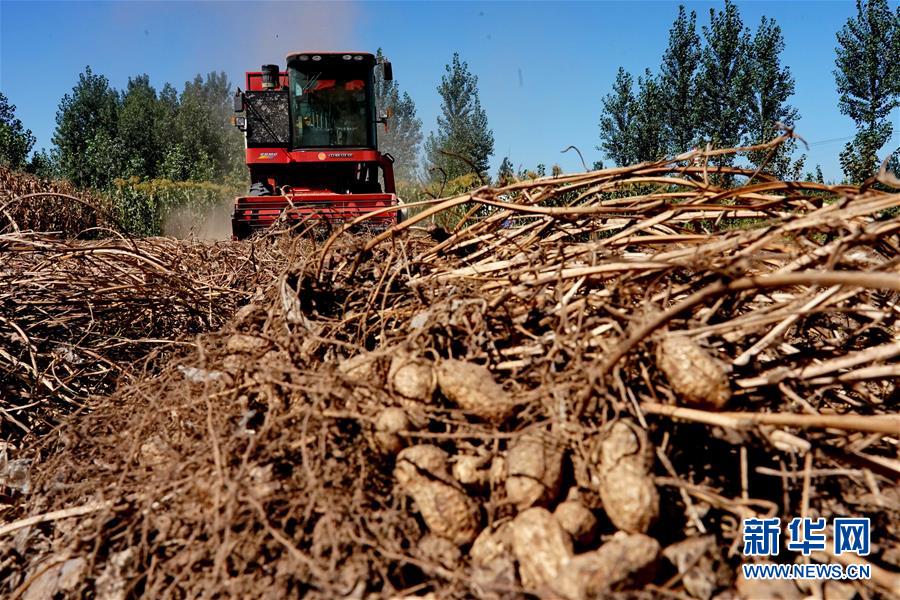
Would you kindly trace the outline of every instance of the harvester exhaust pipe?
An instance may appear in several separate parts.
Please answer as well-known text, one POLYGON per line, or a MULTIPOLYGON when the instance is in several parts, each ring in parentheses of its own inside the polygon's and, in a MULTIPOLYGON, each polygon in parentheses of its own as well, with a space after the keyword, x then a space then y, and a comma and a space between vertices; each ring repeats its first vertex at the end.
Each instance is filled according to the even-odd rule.
POLYGON ((261 69, 262 75, 262 88, 265 90, 274 90, 280 87, 279 69, 278 65, 269 64, 267 65, 262 65, 261 69))

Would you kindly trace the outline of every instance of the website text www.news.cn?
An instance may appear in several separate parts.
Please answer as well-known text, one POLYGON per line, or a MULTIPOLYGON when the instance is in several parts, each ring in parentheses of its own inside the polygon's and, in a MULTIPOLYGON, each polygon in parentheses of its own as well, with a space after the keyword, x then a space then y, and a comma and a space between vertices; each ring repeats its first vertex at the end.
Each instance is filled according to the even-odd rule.
MULTIPOLYGON (((784 548, 808 558, 813 552, 829 553, 835 557, 852 554, 862 558, 870 553, 871 535, 871 526, 869 518, 833 518, 830 537, 827 519, 799 518, 792 518, 787 527, 788 533, 784 548)), ((743 576, 748 579, 841 580, 871 579, 871 566, 867 564, 855 564, 763 563, 748 563, 742 565, 743 576)), ((744 557, 767 557, 778 556, 781 550, 782 523, 780 517, 744 519, 742 523, 743 553, 744 557)))

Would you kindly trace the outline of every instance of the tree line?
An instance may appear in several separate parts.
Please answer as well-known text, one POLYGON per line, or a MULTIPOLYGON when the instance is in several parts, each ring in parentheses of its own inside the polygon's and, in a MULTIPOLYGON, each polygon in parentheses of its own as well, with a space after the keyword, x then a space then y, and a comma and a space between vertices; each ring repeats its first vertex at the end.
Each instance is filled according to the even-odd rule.
MULTIPOLYGON (((726 0, 724 9, 710 9, 709 23, 701 28, 702 36, 697 33, 697 14, 680 6, 657 74, 648 69, 636 80, 620 66, 611 92, 602 100, 601 150, 618 165, 655 160, 667 155, 676 155, 708 143, 715 147, 733 147, 763 143, 777 136, 777 123, 792 128, 799 117, 798 111, 788 103, 795 85, 789 68, 780 64, 784 41, 781 29, 773 19, 763 17, 753 34, 743 23, 737 6, 726 0)), ((790 156, 793 144, 785 144, 771 158, 764 152, 751 153, 749 161, 758 167, 768 158, 767 169, 785 177, 791 169, 790 156)), ((716 158, 717 165, 732 164, 733 154, 716 158)))
MULTIPOLYGON (((79 186, 103 190, 109 188, 115 179, 167 179, 173 181, 220 181, 243 176, 242 141, 239 131, 229 125, 232 87, 224 73, 210 73, 186 82, 180 92, 168 82, 157 92, 146 74, 129 78, 126 88, 120 91, 113 88, 105 76, 96 73, 88 66, 80 75, 73 89, 61 99, 56 115, 56 126, 52 151, 40 150, 27 162, 26 157, 34 143, 34 136, 16 119, 12 122, 1 118, 0 134, 19 139, 16 143, 1 145, 2 161, 15 168, 22 168, 40 175, 62 177, 79 186)), ((3 96, 0 100, 0 116, 9 104, 3 96)))
MULTIPOLYGON (((781 128, 793 128, 800 118, 799 111, 788 102, 796 88, 791 70, 780 61, 785 44, 781 29, 774 19, 763 16, 753 32, 743 24, 737 5, 727 0, 721 10, 710 9, 709 22, 697 31, 697 14, 680 5, 657 74, 648 69, 636 78, 620 67, 610 93, 603 97, 599 148, 617 165, 656 160, 667 155, 675 155, 709 143, 715 148, 757 145, 773 139, 781 128)), ((892 13, 886 0, 857 0, 856 13, 837 34, 835 81, 839 95, 839 110, 854 120, 858 131, 840 155, 845 179, 858 184, 872 175, 879 166, 878 154, 894 132, 888 116, 900 103, 900 7, 892 13)), ((793 140, 771 154, 765 150, 748 153, 749 163, 783 177, 799 177, 805 156, 790 160, 796 144, 793 140)), ((734 156, 715 157, 715 164, 733 164, 734 156)))
MULTIPOLYGON (((42 175, 66 178, 79 186, 104 190, 120 179, 187 181, 194 182, 244 179, 243 143, 240 131, 230 125, 234 88, 224 73, 213 72, 186 82, 180 93, 168 82, 157 92, 146 73, 129 79, 125 90, 115 90, 106 77, 87 66, 72 89, 59 101, 52 150, 35 152, 29 160, 36 138, 15 115, 15 108, 0 92, 0 164, 42 175)), ((393 110, 387 126, 378 132, 380 148, 395 157, 397 178, 406 183, 422 181, 423 173, 440 173, 436 177, 456 178, 475 169, 486 174, 494 141, 478 97, 477 79, 455 53, 438 89, 443 101, 437 132, 429 135, 426 145, 427 163, 423 168, 420 156, 423 145, 422 121, 417 116, 415 104, 409 94, 401 90, 397 81, 385 81, 377 68, 375 87, 376 105, 393 110)))
POLYGON ((210 181, 239 176, 242 168, 241 153, 243 145, 240 135, 228 122, 232 87, 224 73, 210 73, 204 77, 199 75, 185 83, 180 93, 168 82, 157 92, 146 74, 130 78, 123 91, 114 90, 105 76, 93 73, 89 66, 80 76, 71 93, 64 95, 57 112, 53 162, 61 175, 78 185, 105 189, 114 178, 167 179, 174 181, 210 181))
MULTIPOLYGON (((781 62, 786 40, 776 20, 764 16, 752 30, 744 24, 737 6, 728 0, 721 9, 710 9, 708 22, 698 29, 697 14, 680 5, 658 68, 634 75, 619 67, 611 92, 601 99, 599 148, 608 160, 621 165, 675 155, 700 146, 731 147, 764 143, 801 119, 798 111, 790 102, 796 87, 790 68, 781 62)), ((211 73, 186 82, 180 92, 168 82, 157 91, 146 74, 130 78, 124 91, 115 90, 106 78, 87 67, 58 107, 52 150, 30 154, 36 140, 15 116, 15 109, 0 92, 0 163, 69 179, 77 185, 105 189, 117 178, 164 179, 175 181, 237 181, 245 177, 241 133, 229 124, 233 88, 224 73, 211 73)), ((378 130, 381 149, 394 155, 398 180, 415 185, 461 181, 471 184, 488 179, 489 162, 494 152, 494 137, 478 94, 478 79, 458 53, 452 56, 437 88, 442 103, 433 131, 426 136, 413 99, 394 81, 384 81, 376 69, 376 100, 381 111, 390 106, 394 112, 385 131, 378 130)), ((856 134, 839 155, 846 180, 859 183, 873 174, 879 164, 879 154, 893 133, 890 112, 900 105, 900 7, 892 12, 886 0, 857 0, 856 12, 836 35, 835 80, 840 99, 839 110, 855 122, 856 134)), ((783 177, 799 177, 805 156, 793 160, 796 144, 792 141, 773 152, 750 152, 748 162, 783 177)), ((494 179, 503 182, 516 177, 510 158, 505 156, 494 179)), ((547 173, 543 164, 530 171, 520 170, 518 176, 547 173)), ((717 164, 732 164, 733 156, 716 157, 717 164)))

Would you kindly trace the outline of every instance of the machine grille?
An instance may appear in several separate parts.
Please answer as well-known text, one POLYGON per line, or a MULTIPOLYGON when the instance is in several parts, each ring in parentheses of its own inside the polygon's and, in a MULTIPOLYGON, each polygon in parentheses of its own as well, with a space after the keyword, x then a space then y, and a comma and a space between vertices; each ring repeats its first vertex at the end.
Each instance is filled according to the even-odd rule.
POLYGON ((287 146, 290 138, 290 124, 288 92, 284 91, 266 91, 262 92, 248 91, 244 93, 247 123, 247 139, 248 147, 264 147, 287 146))

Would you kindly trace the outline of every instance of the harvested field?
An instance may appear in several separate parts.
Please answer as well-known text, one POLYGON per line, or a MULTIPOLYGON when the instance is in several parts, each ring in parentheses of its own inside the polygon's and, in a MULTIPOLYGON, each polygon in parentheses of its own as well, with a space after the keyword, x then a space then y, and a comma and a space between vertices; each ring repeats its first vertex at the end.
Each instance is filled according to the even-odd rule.
MULTIPOLYGON (((426 203, 414 217, 383 233, 363 237, 337 232, 326 240, 278 235, 216 244, 165 239, 80 241, 21 231, 0 235, 0 413, 5 441, 0 460, 0 593, 12 597, 404 597, 550 597, 801 598, 900 597, 900 445, 898 300, 900 296, 900 196, 889 173, 861 188, 781 181, 735 168, 727 174, 702 162, 727 150, 687 155, 673 161, 520 182, 426 203), (873 524, 870 556, 872 580, 808 585, 742 579, 741 519, 768 517, 869 517, 873 524), (467 214, 454 232, 428 226, 430 216, 452 208, 467 214)), ((777 562, 847 560, 818 551, 807 558, 783 549, 777 562)))

